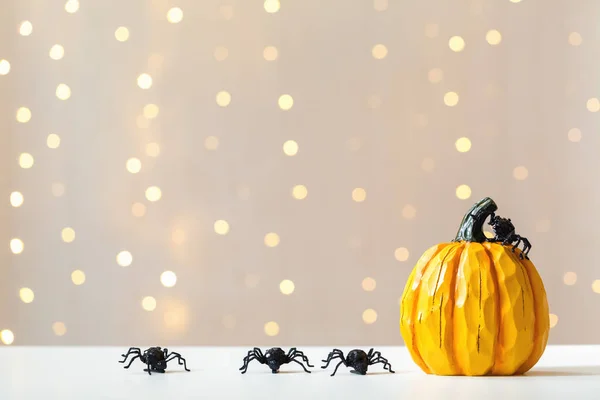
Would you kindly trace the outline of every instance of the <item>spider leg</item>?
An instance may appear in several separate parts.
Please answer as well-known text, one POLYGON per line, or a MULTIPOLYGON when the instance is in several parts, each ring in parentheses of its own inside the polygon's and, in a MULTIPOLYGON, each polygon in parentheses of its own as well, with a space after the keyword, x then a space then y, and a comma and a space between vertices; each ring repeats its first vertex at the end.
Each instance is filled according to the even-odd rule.
POLYGON ((179 353, 173 352, 169 354, 170 359, 166 359, 165 363, 167 363, 172 360, 175 359, 177 359, 180 366, 183 362, 184 369, 189 372, 190 371, 187 367, 186 365, 186 361, 179 353))
POLYGON ((336 366, 333 373, 329 376, 334 376, 338 369, 341 364, 345 364, 345 362, 344 361, 340 361, 336 366))
POLYGON ((326 362, 326 364, 327 365, 320 367, 324 369, 327 368, 329 364, 333 359, 337 358, 341 359, 344 364, 346 364, 346 361, 343 354, 341 350, 337 349, 333 349, 333 351, 329 353, 329 354, 326 360, 322 360, 322 362, 326 362))
POLYGON ((293 359, 289 361, 299 364, 300 365, 301 365, 305 372, 310 373, 312 372, 308 370, 307 370, 305 366, 302 363, 295 359, 293 359))
POLYGON ((141 352, 140 348, 132 347, 131 347, 126 354, 123 354, 120 356, 124 357, 123 360, 119 361, 120 363, 124 363, 129 355, 133 353, 134 354, 141 354, 141 352))
MULTIPOLYGON (((531 244, 527 238, 522 237, 523 242, 524 246, 523 252, 525 253, 524 257, 527 259, 529 259, 528 254, 531 249, 531 244)), ((521 253, 521 256, 523 256, 523 253, 521 253)))
POLYGON ((522 237, 519 235, 515 234, 513 237, 515 241, 516 239, 516 244, 513 245, 512 250, 514 253, 515 251, 521 243, 522 241, 522 237))
POLYGON ((394 373, 396 372, 391 369, 391 365, 386 358, 379 356, 378 357, 374 359, 369 361, 369 365, 372 365, 378 363, 383 363, 384 365, 384 370, 386 369, 392 373, 394 373))
MULTIPOLYGON (((368 353, 367 356, 370 360, 373 356, 374 358, 375 353, 373 353, 373 350, 375 349, 371 348, 368 353)), ((376 353, 378 353, 377 351, 376 353)))
POLYGON ((314 365, 311 365, 308 358, 304 354, 302 351, 296 351, 294 348, 294 352, 293 355, 289 356, 288 354, 289 359, 291 360, 297 357, 301 357, 304 362, 306 362, 309 367, 314 368, 314 365))
POLYGON ((380 357, 381 357, 381 353, 378 351, 372 352, 374 353, 369 352, 368 359, 369 357, 369 361, 374 360, 380 357))
POLYGON ((242 373, 242 374, 246 373, 247 369, 248 369, 248 365, 251 361, 256 359, 257 360, 263 364, 264 364, 258 357, 256 353, 256 349, 254 350, 249 350, 247 356, 243 358, 244 365, 238 369, 243 372, 242 373))
POLYGON ((129 364, 123 368, 128 369, 130 367, 134 360, 138 359, 139 357, 140 359, 140 355, 135 355, 132 359, 131 357, 129 364))
POLYGON ((256 358, 261 364, 265 364, 266 363, 266 359, 260 348, 254 348, 253 350, 256 356, 256 358))
POLYGON ((149 358, 147 358, 147 371, 150 376, 151 374, 151 367, 150 365, 149 358))

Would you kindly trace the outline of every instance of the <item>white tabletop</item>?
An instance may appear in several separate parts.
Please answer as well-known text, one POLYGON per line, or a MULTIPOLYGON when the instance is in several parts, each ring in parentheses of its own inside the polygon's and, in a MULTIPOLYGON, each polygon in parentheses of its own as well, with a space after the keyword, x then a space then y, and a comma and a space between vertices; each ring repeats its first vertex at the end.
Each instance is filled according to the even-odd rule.
MULTIPOLYGON (((320 368, 322 361, 332 348, 326 347, 299 347, 315 366, 311 374, 304 373, 298 364, 283 365, 279 374, 273 375, 267 366, 252 361, 245 376, 238 370, 249 348, 181 347, 169 348, 185 357, 191 372, 185 372, 175 361, 169 363, 167 373, 149 375, 143 371, 144 365, 137 360, 127 371, 118 361, 127 348, 103 347, 5 347, 0 349, 0 400, 76 399, 81 400, 108 399, 258 399, 397 399, 418 400, 451 399, 504 400, 527 399, 600 399, 600 346, 549 346, 539 363, 526 376, 508 377, 443 377, 426 375, 416 368, 404 347, 384 347, 376 348, 391 362, 395 375, 384 372, 381 364, 370 366, 368 376, 353 375, 343 365, 332 378, 333 364, 326 371, 320 368)), ((340 347, 345 352, 353 348, 340 347)))

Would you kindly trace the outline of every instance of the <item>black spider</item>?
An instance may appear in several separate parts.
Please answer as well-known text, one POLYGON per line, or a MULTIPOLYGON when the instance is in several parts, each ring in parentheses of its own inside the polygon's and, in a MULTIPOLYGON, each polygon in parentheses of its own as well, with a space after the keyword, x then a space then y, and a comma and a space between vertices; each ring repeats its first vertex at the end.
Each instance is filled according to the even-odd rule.
POLYGON ((278 373, 281 365, 293 362, 301 365, 305 372, 310 373, 302 363, 295 358, 300 357, 302 360, 306 362, 309 367, 315 367, 310 365, 309 361, 302 351, 297 351, 296 348, 291 348, 287 354, 279 347, 275 347, 267 350, 264 355, 259 347, 249 351, 246 357, 244 357, 244 364, 240 369, 242 374, 246 373, 250 361, 255 360, 259 361, 262 364, 266 364, 272 371, 272 373, 278 373))
POLYGON ((343 364, 347 367, 354 368, 350 372, 362 375, 366 375, 369 366, 378 363, 384 363, 384 369, 386 369, 392 373, 396 373, 392 369, 387 359, 381 356, 381 353, 371 348, 368 354, 362 350, 358 349, 351 350, 345 358, 342 351, 338 349, 333 349, 333 351, 329 353, 327 360, 321 360, 327 364, 321 367, 323 369, 327 368, 329 364, 332 360, 337 358, 341 360, 336 366, 332 376, 334 376, 339 366, 343 364))
POLYGON ((187 368, 185 359, 178 353, 174 352, 169 353, 167 348, 161 349, 161 347, 150 347, 142 353, 140 349, 141 348, 131 347, 127 353, 121 355, 125 358, 118 363, 124 363, 130 354, 136 355, 132 358, 131 357, 129 364, 123 368, 129 368, 135 359, 139 358, 148 367, 143 371, 147 371, 151 375, 151 371, 160 373, 164 373, 168 362, 174 359, 178 359, 179 365, 183 365, 186 371, 191 371, 187 368))
POLYGON ((515 243, 512 248, 513 253, 518 248, 519 244, 523 243, 523 251, 518 255, 522 259, 524 258, 529 259, 528 254, 532 247, 527 238, 515 233, 515 228, 510 218, 506 219, 492 213, 489 224, 493 229, 495 237, 489 240, 491 241, 500 242, 504 245, 515 243))

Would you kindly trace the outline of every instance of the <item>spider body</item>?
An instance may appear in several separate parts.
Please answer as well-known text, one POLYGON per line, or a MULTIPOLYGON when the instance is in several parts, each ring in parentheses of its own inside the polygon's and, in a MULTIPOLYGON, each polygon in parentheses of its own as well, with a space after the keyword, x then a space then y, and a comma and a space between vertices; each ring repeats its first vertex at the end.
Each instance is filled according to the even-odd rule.
POLYGON ((142 353, 140 349, 135 347, 131 347, 126 354, 122 354, 123 360, 119 361, 119 363, 124 363, 130 355, 135 355, 130 360, 129 364, 123 367, 127 369, 130 367, 134 360, 139 358, 139 360, 148 366, 143 370, 151 374, 151 372, 164 373, 167 367, 168 362, 174 359, 178 360, 179 365, 183 365, 186 371, 191 371, 187 368, 185 359, 178 353, 174 352, 169 353, 167 348, 162 349, 161 347, 151 347, 147 349, 142 353))
POLYGON ((310 373, 302 363, 295 359, 299 357, 310 367, 315 367, 310 364, 308 358, 304 355, 302 351, 297 351, 296 348, 291 348, 287 354, 279 347, 275 347, 270 349, 269 349, 263 354, 260 348, 255 348, 249 351, 243 362, 244 362, 243 366, 239 368, 242 374, 246 373, 250 361, 256 360, 262 364, 266 364, 271 369, 272 373, 278 373, 281 366, 288 363, 293 362, 301 365, 305 372, 310 373))
POLYGON ((521 259, 525 258, 529 259, 528 254, 532 246, 528 239, 520 235, 515 233, 515 227, 510 218, 506 219, 492 213, 489 224, 493 229, 495 237, 489 240, 501 243, 504 245, 514 244, 512 248, 513 253, 519 245, 523 242, 523 251, 518 255, 521 259))
POLYGON ((336 366, 334 371, 330 376, 334 376, 339 366, 343 364, 347 367, 352 368, 351 373, 362 375, 366 375, 369 366, 378 363, 383 363, 385 369, 392 373, 396 373, 392 369, 387 359, 381 356, 381 353, 371 348, 367 354, 363 350, 357 349, 351 350, 345 357, 342 351, 338 349, 334 349, 329 354, 327 359, 322 361, 326 363, 322 368, 324 369, 328 367, 331 361, 338 358, 340 361, 336 366))

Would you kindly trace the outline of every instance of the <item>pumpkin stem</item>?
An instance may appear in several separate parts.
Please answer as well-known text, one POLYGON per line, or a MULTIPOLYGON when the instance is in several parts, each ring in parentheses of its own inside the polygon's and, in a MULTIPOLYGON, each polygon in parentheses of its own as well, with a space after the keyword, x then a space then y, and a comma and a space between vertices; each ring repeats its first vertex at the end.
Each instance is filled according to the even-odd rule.
POLYGON ((490 197, 486 197, 473 205, 463 218, 457 234, 454 241, 485 242, 487 239, 483 231, 483 225, 488 217, 494 215, 494 213, 498 208, 495 202, 490 197))

